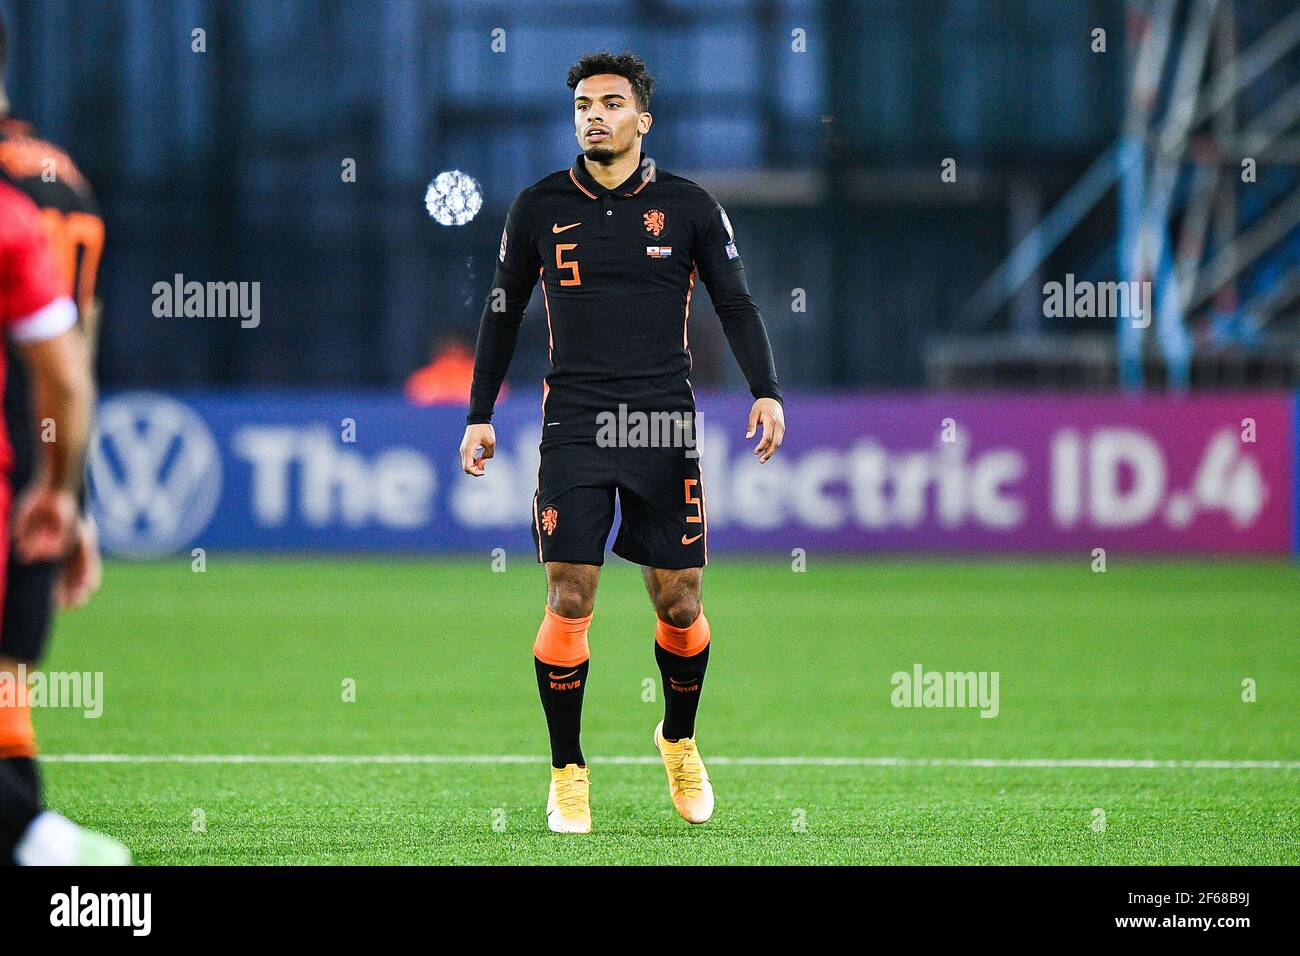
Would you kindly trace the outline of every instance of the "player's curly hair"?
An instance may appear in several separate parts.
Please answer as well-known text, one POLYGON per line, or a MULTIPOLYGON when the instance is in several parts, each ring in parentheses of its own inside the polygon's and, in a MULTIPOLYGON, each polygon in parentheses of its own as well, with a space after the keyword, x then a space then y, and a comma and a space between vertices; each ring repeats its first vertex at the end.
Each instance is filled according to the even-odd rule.
POLYGON ((575 90, 579 82, 593 75, 608 74, 620 76, 628 80, 634 93, 639 111, 643 112, 648 110, 655 82, 647 70, 644 61, 638 56, 630 52, 616 54, 605 50, 585 55, 568 70, 567 85, 570 90, 575 90))

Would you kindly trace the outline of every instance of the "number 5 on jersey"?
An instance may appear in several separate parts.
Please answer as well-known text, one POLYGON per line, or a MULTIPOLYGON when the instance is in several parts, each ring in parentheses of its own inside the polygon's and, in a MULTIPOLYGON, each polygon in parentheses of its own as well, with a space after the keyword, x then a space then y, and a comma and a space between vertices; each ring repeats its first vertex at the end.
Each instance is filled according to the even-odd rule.
POLYGON ((579 269, 579 264, 576 259, 565 261, 564 256, 565 252, 576 249, 577 243, 556 244, 555 249, 556 268, 560 270, 567 270, 571 273, 569 278, 560 279, 560 286, 578 286, 582 285, 579 269))

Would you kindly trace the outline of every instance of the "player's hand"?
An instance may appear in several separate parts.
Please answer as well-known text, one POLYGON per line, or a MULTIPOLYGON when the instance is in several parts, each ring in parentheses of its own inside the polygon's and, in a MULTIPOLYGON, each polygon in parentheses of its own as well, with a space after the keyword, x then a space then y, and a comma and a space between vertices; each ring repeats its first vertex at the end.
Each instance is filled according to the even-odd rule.
POLYGON ((16 553, 25 562, 59 561, 69 554, 72 544, 72 535, 77 521, 78 509, 76 496, 70 490, 50 487, 36 482, 23 492, 14 510, 14 541, 16 553))
POLYGON ((81 518, 74 531, 74 545, 72 551, 63 563, 55 591, 56 598, 61 608, 77 608, 83 606, 98 589, 102 581, 102 564, 97 527, 93 517, 88 514, 81 518))
POLYGON ((460 447, 461 464, 464 471, 473 476, 482 476, 485 472, 484 461, 494 456, 496 442, 494 429, 491 424, 476 424, 467 426, 460 447))
POLYGON ((753 404, 750 410, 746 440, 753 438, 760 423, 762 431, 761 437, 754 451, 755 455, 759 456, 760 463, 764 463, 772 457, 782 444, 785 431, 783 408, 779 402, 771 398, 759 398, 753 404))

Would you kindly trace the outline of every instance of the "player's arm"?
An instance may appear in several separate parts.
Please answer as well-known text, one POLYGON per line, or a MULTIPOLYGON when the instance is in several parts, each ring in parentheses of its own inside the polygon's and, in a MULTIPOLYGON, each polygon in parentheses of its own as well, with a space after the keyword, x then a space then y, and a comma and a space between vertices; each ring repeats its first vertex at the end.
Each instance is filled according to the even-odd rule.
MULTIPOLYGON (((99 588, 102 581, 102 563, 97 525, 85 499, 85 447, 75 474, 81 476, 78 491, 78 516, 74 521, 70 548, 62 564, 55 588, 55 599, 59 608, 78 608, 85 605, 99 588)), ((85 374, 82 384, 90 390, 84 406, 87 411, 85 426, 88 434, 90 414, 94 407, 96 391, 94 369, 101 301, 93 298, 88 308, 79 309, 78 328, 66 334, 81 339, 81 348, 77 349, 74 343, 59 343, 59 349, 71 344, 75 356, 52 357, 48 360, 66 370, 68 361, 85 363, 85 374)), ((28 375, 34 390, 39 380, 33 375, 28 375)), ((50 404, 67 404, 56 395, 50 404)), ((31 366, 32 358, 29 352, 25 359, 31 366)), ((50 348, 43 343, 33 348, 50 348)))
POLYGON ((702 223, 697 229, 693 257, 707 288, 731 349, 755 399, 749 414, 746 439, 750 439, 760 427, 761 437, 755 450, 761 462, 766 462, 782 444, 785 428, 781 395, 769 339, 760 312, 749 291, 742 262, 737 251, 730 224, 720 206, 704 193, 709 208, 702 223))
MULTIPOLYGON (((96 295, 97 270, 104 246, 104 227, 95 198, 88 184, 83 183, 79 196, 82 214, 94 216, 96 227, 84 230, 84 242, 80 249, 80 262, 74 287, 77 297, 79 325, 85 341, 87 359, 93 384, 103 306, 102 299, 96 295)), ((63 562, 55 588, 55 599, 60 608, 77 608, 85 605, 102 584, 102 559, 97 526, 93 514, 87 506, 84 482, 80 497, 80 516, 74 529, 72 548, 63 562)))
POLYGON ((50 242, 36 206, 14 189, 0 195, 7 226, 0 260, 0 317, 12 342, 18 347, 29 371, 34 432, 41 438, 35 476, 14 506, 13 541, 19 557, 28 562, 57 560, 65 556, 78 512, 77 492, 81 486, 92 413, 93 386, 84 337, 77 327, 76 307, 62 287, 50 242))
POLYGON ((100 298, 94 297, 86 306, 79 308, 79 321, 86 344, 87 354, 93 370, 97 354, 103 302, 100 298))
MULTIPOLYGON (((73 289, 78 309, 78 324, 83 334, 93 386, 103 302, 96 294, 97 269, 103 253, 105 229, 96 199, 89 185, 83 179, 77 192, 80 243, 73 246, 78 262, 75 272, 73 289)), ((96 522, 87 505, 84 483, 80 496, 80 516, 74 529, 72 547, 62 564, 55 588, 55 599, 60 608, 77 608, 85 605, 102 584, 102 559, 96 522)))
POLYGON ((18 340, 31 377, 32 407, 36 432, 42 434, 42 459, 38 466, 39 478, 50 488, 76 494, 80 489, 84 472, 85 453, 90 430, 91 410, 94 392, 87 349, 84 335, 74 327, 50 338, 18 340))
POLYGON ((51 338, 18 339, 30 376, 35 432, 43 437, 37 475, 15 509, 15 542, 21 556, 28 561, 56 560, 63 557, 79 511, 78 496, 82 481, 94 399, 94 390, 85 338, 77 328, 71 328, 51 338))
POLYGON ((84 336, 75 326, 75 309, 69 297, 61 296, 11 325, 11 337, 20 349, 29 373, 34 432, 42 437, 36 475, 14 508, 14 541, 19 557, 28 562, 59 560, 65 555, 78 517, 78 494, 82 481, 93 406, 93 385, 84 336))
POLYGON ((533 237, 529 193, 524 191, 511 207, 503 233, 494 280, 483 311, 477 340, 467 426, 460 448, 461 465, 466 473, 476 476, 484 475, 484 461, 495 454, 495 434, 491 422, 495 403, 515 350, 519 328, 542 266, 533 237))

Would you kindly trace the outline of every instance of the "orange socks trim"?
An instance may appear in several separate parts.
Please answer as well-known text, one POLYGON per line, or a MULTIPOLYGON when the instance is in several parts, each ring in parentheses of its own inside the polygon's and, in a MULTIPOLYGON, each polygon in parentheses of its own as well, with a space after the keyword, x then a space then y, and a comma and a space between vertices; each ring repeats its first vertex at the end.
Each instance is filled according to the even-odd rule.
POLYGON ((31 711, 27 701, 28 688, 11 673, 0 674, 0 759, 14 757, 34 757, 37 753, 31 711))
MULTIPOLYGON (((592 617, 574 618, 562 617, 547 606, 533 646, 534 656, 546 664, 562 667, 573 667, 589 659, 588 631, 592 617)), ((701 652, 709 643, 711 634, 708 621, 702 609, 694 622, 686 628, 677 628, 660 619, 656 619, 656 642, 668 652, 685 657, 693 656, 701 652)))
POLYGON ((677 628, 657 618, 656 631, 656 643, 665 650, 678 656, 689 657, 698 654, 710 643, 710 627, 701 606, 700 614, 688 628, 677 628))
POLYGON ((588 630, 593 615, 580 618, 568 618, 555 613, 548 606, 533 647, 534 656, 543 663, 559 667, 574 667, 589 659, 588 630))

